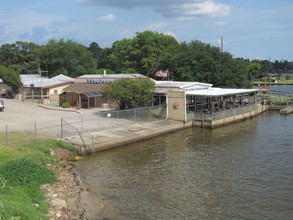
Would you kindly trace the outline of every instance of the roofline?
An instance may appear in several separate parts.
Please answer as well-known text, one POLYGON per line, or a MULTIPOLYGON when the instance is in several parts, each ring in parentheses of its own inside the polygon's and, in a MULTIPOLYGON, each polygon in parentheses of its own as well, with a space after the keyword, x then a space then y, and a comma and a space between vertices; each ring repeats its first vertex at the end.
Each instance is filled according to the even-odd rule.
MULTIPOLYGON (((241 91, 229 92, 218 94, 214 93, 216 94, 200 94, 201 91, 212 91, 210 90, 202 90, 190 91, 186 91, 185 94, 188 95, 203 96, 207 96, 211 97, 211 96, 215 97, 219 96, 232 95, 242 94, 247 93, 260 91, 257 89, 239 89, 238 90, 242 90, 241 91), (197 93, 199 94, 196 94, 197 93)), ((238 89, 235 89, 233 90, 237 90, 238 89)))
POLYGON ((56 84, 50 86, 38 87, 36 88, 44 88, 42 89, 52 88, 64 85, 68 85, 67 84, 69 85, 75 83, 73 81, 71 82, 66 81, 68 82, 64 82, 56 84))

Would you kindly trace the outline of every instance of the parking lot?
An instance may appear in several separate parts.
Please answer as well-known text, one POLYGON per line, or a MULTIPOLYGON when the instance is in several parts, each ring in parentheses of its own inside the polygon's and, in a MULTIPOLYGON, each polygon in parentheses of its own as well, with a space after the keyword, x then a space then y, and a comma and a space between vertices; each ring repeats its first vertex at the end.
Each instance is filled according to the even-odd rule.
MULTIPOLYGON (((15 131, 32 135, 32 137, 58 139, 62 139, 74 145, 90 147, 92 152, 98 151, 115 147, 120 145, 150 138, 159 135, 182 129, 189 124, 184 125, 182 122, 166 120, 144 121, 135 121, 109 116, 101 117, 98 112, 108 110, 103 108, 87 109, 79 109, 77 110, 73 108, 65 109, 58 107, 53 107, 31 103, 10 99, 2 99, 5 103, 5 108, 4 112, 0 112, 0 134, 10 133, 15 131), (61 130, 64 132, 70 134, 62 134, 61 130)), ((11 138, 8 142, 11 143, 11 138)))
POLYGON ((0 112, 0 132, 4 132, 7 130, 9 131, 7 132, 18 131, 34 134, 36 131, 38 135, 51 138, 60 138, 61 117, 62 118, 77 116, 83 114, 94 114, 94 110, 84 110, 78 111, 75 109, 64 109, 57 107, 53 107, 27 102, 11 99, 2 99, 5 103, 5 108, 3 112, 0 112))

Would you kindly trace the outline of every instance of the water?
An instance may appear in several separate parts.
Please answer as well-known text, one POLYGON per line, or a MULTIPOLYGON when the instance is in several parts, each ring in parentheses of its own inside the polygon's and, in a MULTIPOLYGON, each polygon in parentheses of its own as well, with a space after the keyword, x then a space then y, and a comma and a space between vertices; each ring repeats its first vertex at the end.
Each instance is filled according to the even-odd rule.
MULTIPOLYGON (((196 128, 184 130, 142 142, 99 153, 79 162, 77 168, 82 180, 88 189, 90 197, 88 203, 95 207, 99 202, 98 198, 102 198, 105 205, 103 215, 105 219, 221 219, 225 220, 236 219, 256 219, 260 220, 277 219, 288 220, 293 218, 293 115, 282 116, 275 112, 268 112, 253 119, 219 128, 213 130, 196 128)), ((91 219, 97 219, 93 213, 91 219)))
POLYGON ((293 95, 293 85, 271 85, 271 91, 276 93, 280 95, 289 94, 293 95))

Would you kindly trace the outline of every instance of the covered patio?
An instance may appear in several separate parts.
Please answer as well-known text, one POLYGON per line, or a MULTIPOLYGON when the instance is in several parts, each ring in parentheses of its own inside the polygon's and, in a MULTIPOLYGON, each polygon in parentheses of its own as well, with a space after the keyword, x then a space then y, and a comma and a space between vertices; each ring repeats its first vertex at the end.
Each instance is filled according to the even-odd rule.
POLYGON ((67 102, 69 103, 71 107, 92 108, 101 107, 102 105, 102 95, 100 92, 101 88, 102 87, 96 84, 92 84, 76 83, 65 88, 60 96, 60 103, 67 102))
POLYGON ((246 106, 255 104, 257 101, 257 96, 256 96, 258 89, 227 89, 215 88, 211 88, 207 90, 191 91, 186 91, 186 113, 193 112, 214 113, 246 106))

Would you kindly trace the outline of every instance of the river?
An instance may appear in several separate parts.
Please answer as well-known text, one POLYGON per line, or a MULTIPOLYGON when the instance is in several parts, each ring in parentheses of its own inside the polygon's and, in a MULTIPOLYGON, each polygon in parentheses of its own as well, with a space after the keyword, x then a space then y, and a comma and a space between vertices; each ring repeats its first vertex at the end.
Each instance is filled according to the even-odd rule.
POLYGON ((191 128, 137 143, 98 153, 79 161, 77 165, 77 170, 83 183, 86 187, 88 195, 87 200, 88 208, 92 210, 90 219, 99 219, 94 213, 98 208, 101 199, 104 204, 103 213, 104 219, 204 219, 232 220, 237 219, 255 219, 259 220, 280 219, 285 220, 293 219, 293 114, 285 116, 270 111, 252 119, 222 127, 214 129, 191 128))

